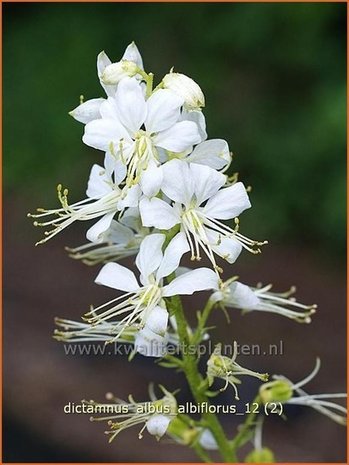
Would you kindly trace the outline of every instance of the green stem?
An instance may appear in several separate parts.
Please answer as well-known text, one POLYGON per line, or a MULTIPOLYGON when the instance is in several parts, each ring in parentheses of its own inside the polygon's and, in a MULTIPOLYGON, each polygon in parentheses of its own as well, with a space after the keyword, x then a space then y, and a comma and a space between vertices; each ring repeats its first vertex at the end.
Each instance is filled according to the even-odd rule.
MULTIPOLYGON (((255 418, 259 412, 257 411, 251 411, 247 416, 245 422, 241 425, 238 433, 235 437, 230 443, 235 451, 239 448, 243 446, 249 439, 251 430, 254 426, 255 418)), ((254 399, 253 403, 261 404, 261 400, 259 396, 254 399)))
POLYGON ((206 451, 197 443, 193 445, 193 447, 194 449, 199 458, 205 463, 212 463, 212 461, 210 457, 206 451))
MULTIPOLYGON (((183 370, 185 374, 194 399, 199 404, 204 403, 209 404, 209 399, 198 387, 202 385, 203 379, 198 369, 196 356, 192 352, 191 350, 187 350, 187 347, 190 342, 187 329, 188 325, 184 313, 180 297, 178 296, 174 296, 170 300, 171 313, 175 315, 179 336, 183 346, 182 358, 183 362, 183 370)), ((218 445, 220 453, 225 462, 230 463, 236 461, 236 457, 220 423, 216 415, 212 413, 204 413, 203 418, 207 426, 213 435, 218 445)), ((172 275, 169 279, 173 279, 172 275)))
POLYGON ((208 300, 202 312, 199 316, 198 321, 198 325, 193 336, 191 340, 192 344, 198 344, 202 338, 205 328, 206 323, 213 308, 215 304, 214 300, 209 299, 208 300))
POLYGON ((146 82, 146 95, 148 98, 150 97, 152 93, 153 83, 153 79, 154 75, 151 73, 149 73, 146 82))

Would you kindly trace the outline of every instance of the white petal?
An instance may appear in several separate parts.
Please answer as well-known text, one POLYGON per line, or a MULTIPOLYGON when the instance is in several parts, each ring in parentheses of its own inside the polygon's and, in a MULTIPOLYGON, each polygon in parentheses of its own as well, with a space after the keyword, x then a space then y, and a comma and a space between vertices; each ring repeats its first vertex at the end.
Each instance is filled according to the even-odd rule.
POLYGON ((111 64, 112 62, 104 51, 101 51, 97 57, 97 70, 98 74, 100 74, 104 71, 105 67, 111 64))
POLYGON ((102 167, 100 165, 94 164, 91 170, 89 178, 87 187, 86 194, 89 198, 98 199, 108 194, 112 191, 111 182, 111 178, 107 174, 106 170, 102 167))
POLYGON ((94 243, 97 243, 103 241, 104 239, 103 235, 109 228, 112 220, 116 212, 112 212, 105 215, 91 227, 87 230, 86 236, 88 240, 94 243))
POLYGON ((112 176, 115 167, 116 161, 116 157, 113 155, 112 155, 110 151, 108 151, 105 153, 104 162, 104 166, 108 176, 112 176))
POLYGON ((136 334, 134 344, 137 352, 144 356, 159 357, 163 357, 166 353, 166 346, 168 338, 166 337, 162 337, 154 333, 149 329, 145 327, 136 334))
POLYGON ((137 64, 138 67, 143 70, 143 63, 141 55, 135 43, 133 41, 132 43, 128 45, 122 57, 122 60, 126 60, 131 61, 137 64))
POLYGON ((114 180, 115 184, 119 184, 125 179, 127 172, 127 168, 125 164, 119 159, 121 158, 117 158, 109 151, 105 152, 104 164, 107 174, 111 177, 114 173, 114 180))
POLYGON ((85 124, 93 120, 97 119, 101 117, 100 110, 101 104, 106 100, 102 98, 95 98, 97 99, 92 99, 85 102, 81 104, 69 113, 74 119, 85 124))
POLYGON ((138 231, 142 228, 141 217, 140 219, 139 209, 135 207, 132 207, 125 210, 122 216, 119 220, 120 222, 128 227, 134 229, 132 230, 138 231))
POLYGON ((155 436, 158 438, 162 437, 166 432, 168 427, 171 420, 171 418, 161 414, 157 414, 153 416, 146 422, 146 427, 148 431, 150 434, 155 436))
POLYGON ((155 162, 151 160, 148 165, 147 169, 142 172, 140 181, 140 185, 143 192, 147 197, 151 197, 155 196, 159 192, 163 179, 163 172, 161 166, 157 166, 155 162))
POLYGON ((101 150, 105 152, 110 149, 111 144, 118 148, 120 140, 126 137, 129 137, 122 125, 115 120, 111 119, 98 119, 88 123, 85 127, 85 131, 84 135, 82 139, 85 144, 94 148, 101 150))
POLYGON ((201 142, 201 138, 199 134, 198 127, 194 122, 187 121, 183 121, 175 124, 168 129, 157 134, 153 139, 155 145, 163 148, 170 151, 174 152, 179 153, 184 151, 193 145, 195 145, 201 142))
POLYGON ((197 205, 201 204, 208 199, 218 192, 219 189, 225 184, 226 180, 226 176, 219 172, 209 167, 204 165, 194 164, 190 164, 190 170, 194 183, 194 191, 197 201, 197 205))
POLYGON ((227 188, 223 189, 208 201, 206 205, 203 209, 204 213, 213 218, 225 220, 236 217, 246 209, 250 208, 251 206, 246 190, 242 182, 238 182, 227 188))
POLYGON ((176 278, 169 284, 163 288, 163 296, 181 295, 185 294, 190 295, 197 291, 212 289, 216 289, 218 284, 217 281, 218 279, 216 275, 213 270, 206 268, 198 268, 187 273, 183 274, 176 278))
POLYGON ((189 246, 184 232, 180 232, 172 239, 166 248, 164 254, 163 259, 157 273, 156 278, 158 282, 160 279, 169 275, 178 268, 180 261, 182 257, 185 252, 189 251, 189 246))
POLYGON ((205 230, 211 246, 214 252, 221 257, 231 264, 235 262, 242 250, 242 245, 233 237, 223 237, 218 233, 207 228, 205 230))
POLYGON ((115 119, 117 120, 119 124, 121 124, 119 120, 115 98, 111 97, 108 97, 108 99, 104 100, 100 107, 100 113, 102 118, 105 119, 115 119))
POLYGON ((101 270, 97 276, 95 280, 96 283, 119 290, 127 292, 134 292, 139 289, 139 285, 133 272, 127 268, 123 266, 116 263, 106 263, 101 270))
POLYGON ((206 123, 205 118, 202 112, 203 111, 188 111, 184 109, 181 116, 180 120, 183 121, 191 121, 197 124, 199 132, 200 138, 200 142, 204 141, 207 137, 206 127, 206 123))
POLYGON ((134 239, 134 233, 131 229, 117 221, 112 221, 108 232, 108 239, 112 242, 118 244, 123 244, 127 245, 128 243, 134 239))
POLYGON ((115 97, 118 115, 121 122, 125 127, 133 133, 139 130, 144 122, 147 112, 147 107, 141 86, 136 78, 125 78, 120 81, 115 97))
POLYGON ((260 302, 258 297, 254 293, 248 286, 239 282, 234 282, 229 286, 230 294, 228 298, 228 303, 233 306, 239 308, 248 310, 252 310, 256 308, 260 302))
POLYGON ((205 429, 200 436, 199 441, 199 443, 204 449, 209 450, 218 450, 218 446, 216 441, 213 435, 210 430, 206 429, 205 429))
POLYGON ((119 210, 123 210, 126 207, 136 207, 138 204, 139 198, 141 194, 140 188, 137 184, 129 188, 124 186, 123 193, 124 193, 126 189, 126 194, 123 198, 118 201, 118 205, 117 205, 119 210))
POLYGON ((116 85, 106 85, 102 82, 101 77, 103 73, 104 69, 112 63, 111 61, 104 51, 103 51, 98 55, 97 60, 97 72, 100 82, 101 85, 105 91, 108 96, 114 96, 115 94, 116 89, 116 85))
POLYGON ((139 252, 136 258, 136 265, 145 281, 146 283, 147 279, 159 266, 163 257, 162 246, 165 240, 165 234, 151 234, 143 239, 141 243, 139 252))
POLYGON ((170 229, 181 221, 179 216, 175 212, 173 208, 165 202, 158 198, 154 197, 151 199, 144 198, 140 201, 139 208, 143 226, 154 227, 166 230, 170 229))
POLYGON ((175 159, 162 165, 164 180, 163 178, 162 190, 170 199, 188 206, 192 199, 194 192, 194 184, 192 175, 188 164, 184 161, 175 159))
POLYGON ((151 95, 147 101, 148 113, 145 123, 147 131, 154 133, 166 130, 172 126, 178 121, 180 114, 180 108, 184 101, 181 97, 177 96, 174 92, 166 89, 159 89, 151 95))
POLYGON ((219 170, 225 167, 230 162, 231 158, 229 147, 226 141, 219 139, 211 139, 203 142, 196 146, 192 153, 185 159, 189 162, 196 163, 209 166, 214 169, 219 170))
POLYGON ((145 326, 151 330, 154 333, 163 337, 166 333, 168 324, 169 315, 168 311, 164 308, 159 306, 155 306, 148 315, 145 320, 145 326))

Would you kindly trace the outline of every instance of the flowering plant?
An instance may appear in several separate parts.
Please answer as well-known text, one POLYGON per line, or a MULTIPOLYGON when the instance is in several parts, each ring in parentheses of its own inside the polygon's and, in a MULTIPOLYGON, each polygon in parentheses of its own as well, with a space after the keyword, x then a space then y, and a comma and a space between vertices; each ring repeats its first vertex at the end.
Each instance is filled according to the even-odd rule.
MULTIPOLYGON (((198 352, 188 350, 209 338, 208 322, 211 312, 218 308, 268 312, 284 316, 300 323, 309 323, 317 305, 303 305, 293 298, 294 289, 284 293, 271 293, 271 285, 251 287, 238 281, 236 275, 223 282, 222 267, 217 262, 233 264, 244 249, 254 254, 259 253, 266 242, 248 238, 240 232, 239 215, 251 206, 247 188, 236 177, 225 174, 233 160, 227 142, 220 139, 207 139, 205 120, 202 110, 205 100, 202 90, 189 76, 171 70, 154 89, 153 74, 145 71, 137 46, 132 42, 119 62, 112 63, 103 51, 97 58, 98 77, 107 97, 84 101, 69 114, 84 125, 83 143, 104 153, 104 161, 92 166, 85 199, 71 204, 68 200, 68 190, 58 185, 59 208, 50 210, 40 209, 32 216, 36 226, 49 227, 39 244, 44 243, 76 221, 93 221, 86 233, 88 243, 68 250, 73 257, 89 265, 103 264, 94 282, 122 292, 113 299, 85 313, 80 322, 58 318, 54 338, 69 342, 85 341, 130 344, 132 348, 131 358, 136 354, 159 358, 163 367, 184 372, 196 404, 209 405, 209 399, 231 386, 232 398, 239 399, 244 376, 253 376, 262 382, 254 403, 281 413, 287 403, 310 406, 342 425, 344 421, 345 407, 324 399, 344 397, 344 393, 311 395, 301 389, 319 370, 319 361, 314 372, 302 381, 294 384, 285 377, 277 376, 268 382, 268 374, 255 372, 239 364, 236 342, 232 359, 223 354, 221 344, 217 344, 207 363, 206 372, 200 372, 198 352), (197 326, 190 329, 180 296, 209 290, 210 296, 203 310, 197 313, 197 326), (193 264, 206 255, 211 266, 186 269, 179 265, 188 251, 193 264), (138 275, 116 261, 134 255, 138 275), (212 390, 216 380, 224 386, 217 391, 212 390), (170 345, 177 348, 174 354, 169 351, 170 345)), ((108 416, 92 416, 94 420, 107 421, 110 442, 126 428, 141 424, 140 438, 144 429, 159 439, 166 434, 178 443, 193 448, 202 460, 210 461, 210 451, 218 450, 224 462, 233 462, 239 459, 239 448, 252 440, 252 449, 245 460, 251 462, 273 462, 273 451, 261 445, 263 410, 246 411, 246 419, 234 437, 227 435, 215 413, 206 408, 199 418, 193 418, 180 408, 173 393, 160 386, 163 396, 158 400, 151 385, 148 402, 123 401, 111 394, 107 395, 107 403, 85 402, 96 413, 108 412, 108 416)))

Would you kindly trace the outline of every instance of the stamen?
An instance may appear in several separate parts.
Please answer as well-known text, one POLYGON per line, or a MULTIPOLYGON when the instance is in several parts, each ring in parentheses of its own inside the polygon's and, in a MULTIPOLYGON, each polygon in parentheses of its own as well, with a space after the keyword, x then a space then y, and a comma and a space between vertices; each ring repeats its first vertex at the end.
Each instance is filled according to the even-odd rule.
POLYGON ((35 218, 39 218, 47 216, 56 216, 52 219, 45 222, 34 221, 34 226, 44 227, 52 225, 54 229, 45 232, 45 238, 37 242, 36 245, 42 244, 46 242, 71 224, 76 221, 86 221, 91 220, 112 212, 117 211, 117 203, 121 196, 121 191, 118 189, 111 192, 98 200, 88 198, 75 204, 69 205, 67 200, 68 190, 65 188, 62 195, 62 186, 58 185, 57 189, 58 193, 58 197, 61 203, 62 207, 61 209, 46 210, 42 209, 38 210, 42 213, 36 214, 28 214, 29 217, 35 218))

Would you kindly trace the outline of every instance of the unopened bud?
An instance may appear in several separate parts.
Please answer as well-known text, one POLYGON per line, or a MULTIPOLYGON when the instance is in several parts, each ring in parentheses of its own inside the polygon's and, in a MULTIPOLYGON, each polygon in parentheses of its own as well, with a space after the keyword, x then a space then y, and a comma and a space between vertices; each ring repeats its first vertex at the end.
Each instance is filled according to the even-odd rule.
POLYGON ((264 447, 264 448, 254 450, 247 455, 245 459, 245 463, 273 463, 275 460, 273 452, 269 449, 264 447))
POLYGON ((114 85, 118 83, 122 79, 125 77, 132 77, 139 73, 139 69, 137 64, 131 61, 125 60, 121 60, 121 61, 108 65, 104 70, 101 76, 101 79, 104 84, 110 85, 114 85))
POLYGON ((163 87, 171 90, 178 95, 184 99, 184 107, 189 110, 196 110, 200 108, 205 106, 205 100, 203 92, 199 86, 194 80, 183 74, 174 72, 166 75, 163 79, 163 87))
POLYGON ((171 436, 178 442, 183 445, 192 445, 199 435, 201 431, 196 428, 188 426, 185 422, 178 417, 175 417, 171 422, 166 432, 171 436))
POLYGON ((291 398, 293 394, 293 390, 291 385, 288 381, 284 380, 276 380, 265 384, 260 387, 259 394, 263 403, 265 404, 271 402, 280 402, 282 403, 287 401, 291 398))

